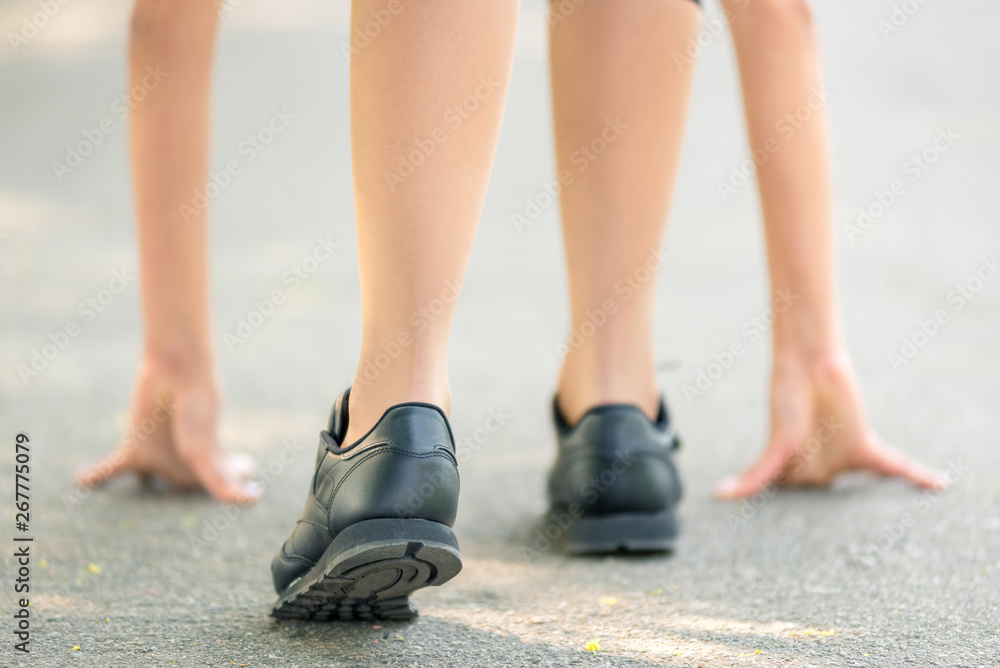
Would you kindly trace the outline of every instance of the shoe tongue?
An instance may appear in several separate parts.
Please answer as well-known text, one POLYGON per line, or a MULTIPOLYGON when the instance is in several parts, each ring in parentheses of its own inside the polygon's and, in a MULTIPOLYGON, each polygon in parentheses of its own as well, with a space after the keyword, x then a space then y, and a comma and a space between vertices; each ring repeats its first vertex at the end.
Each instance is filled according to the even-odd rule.
POLYGON ((343 446, 343 439, 346 434, 348 426, 348 406, 350 387, 340 395, 336 399, 331 410, 328 422, 328 431, 331 436, 338 446, 343 446))

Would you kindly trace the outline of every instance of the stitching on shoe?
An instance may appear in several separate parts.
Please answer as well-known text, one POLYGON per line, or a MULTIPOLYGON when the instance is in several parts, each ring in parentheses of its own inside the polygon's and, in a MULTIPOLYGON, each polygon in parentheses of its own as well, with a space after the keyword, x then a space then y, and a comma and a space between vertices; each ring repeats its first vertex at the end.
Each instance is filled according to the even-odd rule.
POLYGON ((378 440, 351 448, 349 450, 338 453, 331 452, 332 455, 342 460, 347 460, 358 454, 365 452, 375 447, 385 445, 393 445, 392 439, 385 438, 384 439, 378 440))
POLYGON ((309 567, 314 567, 317 562, 314 562, 304 557, 297 555, 290 555, 284 554, 285 559, 289 561, 293 561, 309 567))
MULTIPOLYGON (((415 452, 403 449, 397 446, 389 446, 380 448, 368 453, 362 458, 354 463, 341 479, 332 492, 330 499, 325 508, 328 518, 335 498, 341 487, 350 475, 356 468, 370 459, 381 454, 388 454, 393 453, 416 459, 423 459, 435 457, 440 457, 449 461, 455 468, 456 475, 458 475, 457 465, 452 454, 445 448, 438 447, 434 450, 429 451, 415 452)), ((336 536, 328 528, 331 538, 336 536)))
POLYGON ((320 539, 321 541, 327 537, 325 536, 329 533, 328 529, 324 532, 325 527, 324 527, 311 523, 308 525, 313 529, 314 535, 320 539))

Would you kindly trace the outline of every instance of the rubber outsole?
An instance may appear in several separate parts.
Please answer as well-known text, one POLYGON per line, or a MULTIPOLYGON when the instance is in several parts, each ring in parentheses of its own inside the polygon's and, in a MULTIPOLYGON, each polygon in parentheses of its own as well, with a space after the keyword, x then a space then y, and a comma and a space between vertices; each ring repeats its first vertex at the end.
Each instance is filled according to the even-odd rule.
POLYGON ((340 620, 408 620, 416 618, 419 612, 409 603, 409 594, 423 587, 441 585, 457 575, 462 566, 457 538, 449 526, 432 521, 413 519, 377 519, 357 523, 341 531, 329 546, 316 566, 292 583, 282 592, 271 613, 274 618, 331 621, 340 620))
MULTIPOLYGON (((673 511, 665 511, 658 513, 621 513, 602 515, 586 515, 571 519, 569 526, 560 527, 560 546, 565 553, 574 555, 593 554, 605 554, 621 552, 670 552, 674 550, 678 534, 678 521, 673 511)), ((550 527, 558 527, 553 521, 558 516, 558 510, 550 513, 550 527)))

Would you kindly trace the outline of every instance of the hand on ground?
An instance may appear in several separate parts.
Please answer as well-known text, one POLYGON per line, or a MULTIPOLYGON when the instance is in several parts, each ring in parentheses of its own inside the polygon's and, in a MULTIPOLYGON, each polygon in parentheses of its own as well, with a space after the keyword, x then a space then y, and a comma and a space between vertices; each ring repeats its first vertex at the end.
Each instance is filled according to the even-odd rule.
POLYGON ((260 496, 259 489, 248 480, 255 474, 256 467, 251 457, 224 453, 219 446, 216 433, 219 403, 214 381, 210 377, 180 382, 148 362, 141 367, 134 391, 127 431, 116 449, 106 457, 78 472, 76 478, 78 484, 87 487, 96 487, 123 473, 134 472, 143 479, 160 478, 176 489, 204 489, 221 502, 250 504, 260 496))
POLYGON ((771 434, 769 442, 759 459, 741 474, 729 477, 718 484, 715 491, 716 497, 722 499, 748 498, 772 483, 784 486, 821 486, 829 484, 840 473, 848 471, 870 471, 883 476, 903 478, 922 488, 940 490, 946 487, 947 479, 884 443, 869 424, 863 405, 859 385, 845 352, 808 364, 785 360, 775 366, 771 390, 771 434))

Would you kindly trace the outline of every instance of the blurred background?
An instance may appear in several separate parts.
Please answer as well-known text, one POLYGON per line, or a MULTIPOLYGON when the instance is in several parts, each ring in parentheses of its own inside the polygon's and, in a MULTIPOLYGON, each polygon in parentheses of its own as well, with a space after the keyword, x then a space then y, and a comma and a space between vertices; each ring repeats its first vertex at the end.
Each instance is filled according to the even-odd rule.
MULTIPOLYGON (((239 146, 281 109, 293 119, 212 201, 212 283, 218 367, 225 393, 221 434, 225 446, 254 455, 270 473, 264 498, 254 509, 226 509, 199 495, 167 496, 124 479, 92 494, 75 489, 72 470, 112 448, 121 436, 141 344, 136 242, 127 150, 125 54, 130 3, 123 0, 0 0, 0 433, 11 472, 16 432, 32 436, 33 658, 41 665, 297 665, 374 663, 688 665, 1000 665, 1000 450, 994 445, 1000 429, 1000 279, 993 270, 1000 244, 1000 49, 995 34, 1000 5, 986 0, 816 0, 832 124, 840 295, 851 349, 874 424, 888 441, 940 469, 960 472, 950 492, 929 499, 901 483, 845 480, 828 492, 787 492, 753 506, 712 502, 711 484, 753 461, 767 435, 768 338, 750 341, 743 328, 769 306, 754 177, 723 194, 748 155, 732 45, 714 1, 707 2, 690 118, 659 288, 658 339, 664 389, 686 444, 680 459, 687 483, 682 544, 672 559, 565 560, 547 552, 526 560, 533 520, 545 509, 543 478, 554 451, 548 412, 569 312, 556 204, 544 206, 529 226, 514 223, 554 175, 544 0, 524 0, 513 79, 491 185, 454 330, 451 358, 454 430, 459 439, 474 435, 493 408, 512 417, 463 464, 463 494, 457 530, 467 559, 463 574, 447 588, 416 595, 423 618, 414 624, 286 625, 266 618, 272 596, 267 564, 299 514, 319 429, 335 395, 350 383, 360 345, 360 315, 350 166, 347 87, 348 4, 301 0, 232 0, 222 23, 214 79, 213 170, 240 156, 239 146), (318 236, 340 245, 244 343, 226 339, 316 246, 318 236), (736 340, 749 350, 702 396, 688 401, 680 389, 736 340), (943 308, 949 319, 932 336, 920 337, 921 325, 943 308), (897 538, 890 529, 909 510, 918 520, 897 538), (73 322, 80 332, 53 353, 59 333, 73 322), (897 178, 906 185, 889 205, 884 194, 897 178), (583 649, 596 638, 602 652, 583 649)), ((0 626, 13 625, 12 543, 3 547, 0 626)), ((0 499, 13 499, 13 472, 0 475, 0 499)), ((7 627, 0 663, 15 662, 7 627)))

